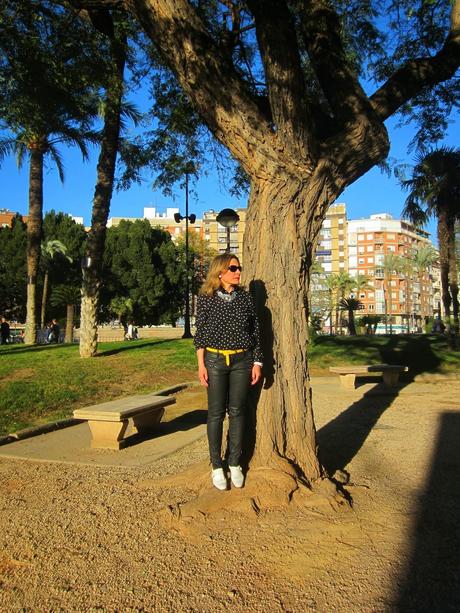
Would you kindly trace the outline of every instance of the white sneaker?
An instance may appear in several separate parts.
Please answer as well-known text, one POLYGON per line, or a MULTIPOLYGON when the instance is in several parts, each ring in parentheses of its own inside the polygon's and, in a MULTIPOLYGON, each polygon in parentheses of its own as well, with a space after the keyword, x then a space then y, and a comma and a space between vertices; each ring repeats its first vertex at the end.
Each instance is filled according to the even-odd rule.
POLYGON ((227 480, 225 476, 224 472, 222 468, 212 469, 212 482, 214 486, 215 487, 220 490, 226 490, 227 488, 227 480))
POLYGON ((231 478, 231 481, 234 487, 238 488, 242 488, 244 484, 244 476, 242 470, 240 466, 229 466, 231 478))

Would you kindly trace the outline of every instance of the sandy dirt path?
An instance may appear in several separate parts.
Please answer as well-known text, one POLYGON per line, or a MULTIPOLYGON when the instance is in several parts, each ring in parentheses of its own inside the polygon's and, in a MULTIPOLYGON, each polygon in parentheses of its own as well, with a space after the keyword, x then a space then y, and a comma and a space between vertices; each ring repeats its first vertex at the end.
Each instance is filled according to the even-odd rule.
POLYGON ((460 452, 460 380, 422 381, 403 386, 397 396, 379 393, 370 383, 352 392, 341 391, 336 379, 326 378, 314 381, 317 426, 323 462, 331 472, 344 468, 350 475, 349 491, 354 505, 340 510, 288 508, 263 511, 259 516, 229 513, 186 524, 168 521, 165 509, 170 505, 188 501, 195 495, 188 487, 169 487, 165 476, 183 471, 207 459, 206 441, 201 439, 175 454, 142 468, 101 467, 0 459, 0 611, 5 612, 112 612, 327 611, 460 611, 460 452))

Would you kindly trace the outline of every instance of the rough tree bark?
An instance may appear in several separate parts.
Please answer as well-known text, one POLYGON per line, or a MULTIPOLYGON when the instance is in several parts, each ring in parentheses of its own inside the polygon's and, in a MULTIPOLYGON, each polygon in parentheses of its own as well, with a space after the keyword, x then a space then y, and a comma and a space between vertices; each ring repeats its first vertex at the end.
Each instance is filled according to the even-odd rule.
POLYGON ((75 308, 74 304, 67 304, 66 307, 66 323, 65 336, 64 343, 72 343, 73 341, 74 316, 75 312, 75 308))
POLYGON ((39 262, 40 258, 40 248, 42 229, 43 187, 43 147, 38 143, 35 145, 29 145, 30 155, 29 188, 29 206, 27 226, 27 298, 25 336, 25 344, 34 344, 36 341, 36 286, 39 262))
POLYGON ((106 92, 106 99, 103 134, 100 153, 97 168, 97 179, 93 203, 91 229, 88 235, 85 256, 82 269, 82 290, 80 340, 80 356, 85 358, 94 356, 97 350, 97 316, 99 295, 101 284, 101 276, 107 221, 109 213, 112 194, 120 130, 120 122, 123 88, 123 78, 126 55, 126 41, 123 36, 118 39, 112 38, 111 42, 112 60, 112 72, 106 92))

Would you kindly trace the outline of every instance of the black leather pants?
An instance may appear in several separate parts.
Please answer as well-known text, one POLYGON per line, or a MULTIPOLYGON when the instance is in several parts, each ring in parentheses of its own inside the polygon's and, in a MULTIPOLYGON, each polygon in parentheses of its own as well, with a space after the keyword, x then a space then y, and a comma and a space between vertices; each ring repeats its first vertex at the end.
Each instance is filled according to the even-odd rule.
POLYGON ((245 406, 250 384, 253 361, 252 352, 248 351, 230 356, 230 365, 226 365, 225 356, 205 351, 205 363, 208 374, 208 407, 207 430, 210 456, 213 469, 222 467, 221 451, 223 426, 226 410, 228 410, 229 421, 228 465, 233 466, 239 465, 242 448, 245 406))

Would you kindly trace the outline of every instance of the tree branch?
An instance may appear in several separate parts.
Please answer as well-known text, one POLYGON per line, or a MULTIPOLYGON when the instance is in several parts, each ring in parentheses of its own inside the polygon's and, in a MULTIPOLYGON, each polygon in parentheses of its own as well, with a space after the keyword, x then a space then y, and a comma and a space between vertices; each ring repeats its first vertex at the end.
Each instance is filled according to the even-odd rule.
POLYGON ((175 73, 182 87, 192 101, 196 109, 212 132, 231 152, 240 162, 245 169, 254 171, 255 151, 276 163, 273 144, 276 135, 272 130, 269 117, 263 114, 257 100, 235 69, 230 56, 214 42, 192 4, 185 0, 126 0, 126 6, 140 22, 147 34, 157 46, 170 67, 175 73))
POLYGON ((273 120, 275 124, 278 138, 287 149, 292 151, 305 163, 317 151, 317 145, 314 139, 311 119, 312 114, 307 101, 305 82, 301 64, 296 32, 291 13, 284 0, 248 0, 247 4, 254 17, 258 42, 263 62, 273 120))
POLYGON ((450 31, 443 46, 437 54, 430 58, 421 58, 409 61, 393 74, 382 87, 377 90, 370 98, 373 108, 381 120, 387 119, 401 106, 419 93, 426 87, 431 87, 452 77, 460 65, 460 0, 456 0, 452 7, 450 31))
POLYGON ((327 0, 310 0, 304 1, 298 0, 296 4, 300 20, 300 27, 309 57, 317 78, 334 116, 338 123, 342 125, 354 123, 358 118, 362 119, 363 115, 367 117, 372 114, 372 109, 367 97, 349 63, 342 43, 340 22, 337 14, 327 0))

